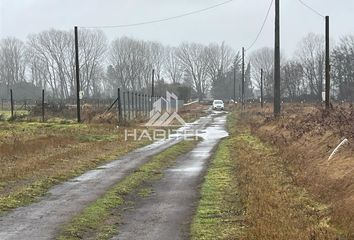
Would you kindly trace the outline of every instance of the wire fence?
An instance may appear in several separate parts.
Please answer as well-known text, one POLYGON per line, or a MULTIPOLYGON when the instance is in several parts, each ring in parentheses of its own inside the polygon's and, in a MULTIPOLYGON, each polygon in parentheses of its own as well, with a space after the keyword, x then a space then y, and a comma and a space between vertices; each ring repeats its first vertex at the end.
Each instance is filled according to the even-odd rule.
MULTIPOLYGON (((80 112, 82 116, 82 121, 87 122, 101 122, 125 124, 134 121, 140 121, 148 119, 156 101, 163 96, 154 96, 140 92, 130 91, 121 91, 118 89, 116 98, 84 98, 80 100, 80 112)), ((77 105, 76 98, 60 99, 55 99, 48 96, 42 90, 42 97, 38 97, 31 99, 21 99, 21 96, 16 96, 16 91, 10 90, 10 94, 9 98, 1 98, 0 120, 5 121, 19 121, 23 120, 32 121, 42 121, 42 122, 58 120, 64 120, 77 121, 77 105)), ((161 107, 166 109, 166 103, 161 107)))

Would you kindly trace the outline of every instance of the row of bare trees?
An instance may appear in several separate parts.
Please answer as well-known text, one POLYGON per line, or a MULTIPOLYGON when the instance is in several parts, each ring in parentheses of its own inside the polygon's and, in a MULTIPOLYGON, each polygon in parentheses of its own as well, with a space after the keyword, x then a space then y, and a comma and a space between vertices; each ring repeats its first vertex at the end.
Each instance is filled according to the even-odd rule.
MULTIPOLYGON (((241 85, 241 55, 225 43, 204 45, 196 43, 183 43, 176 47, 165 46, 157 42, 139 40, 126 37, 117 38, 109 44, 103 32, 81 29, 79 33, 79 42, 81 87, 86 96, 93 97, 114 95, 118 86, 124 90, 149 92, 151 87, 151 70, 155 68, 156 82, 182 84, 193 89, 194 95, 200 99, 205 98, 210 91, 214 97, 227 98, 240 97, 241 85)), ((72 97, 75 91, 74 38, 71 31, 48 30, 28 36, 26 42, 13 38, 0 39, 0 86, 10 88, 15 84, 26 81, 34 85, 47 90, 53 97, 62 99, 72 97)), ((311 33, 304 38, 299 44, 295 55, 291 58, 282 57, 282 89, 283 97, 292 100, 298 100, 302 98, 317 100, 321 99, 324 82, 324 40, 323 36, 311 33)), ((331 57, 332 65, 331 73, 334 81, 332 92, 340 99, 352 99, 354 94, 354 36, 346 36, 333 48, 331 57)), ((245 93, 247 98, 253 98, 254 87, 259 88, 260 84, 260 70, 264 69, 264 91, 266 96, 271 98, 273 90, 273 61, 274 57, 272 48, 261 48, 247 55, 245 80, 245 93)))
MULTIPOLYGON (((211 44, 207 46, 195 43, 182 43, 178 47, 164 46, 160 43, 156 42, 138 40, 126 37, 117 38, 109 44, 104 34, 100 31, 84 30, 79 30, 79 47, 81 90, 88 96, 109 95, 116 92, 116 88, 120 87, 124 90, 139 91, 143 90, 150 91, 151 81, 151 70, 155 68, 156 82, 164 81, 175 84, 183 84, 192 88, 198 98, 202 99, 207 95, 213 81, 217 81, 221 76, 230 69, 236 56, 234 50, 225 44, 211 44)), ((72 96, 75 92, 74 38, 72 32, 66 31, 50 30, 28 36, 26 42, 13 38, 8 38, 0 40, 0 85, 11 88, 14 84, 25 81, 47 90, 55 98, 65 99, 72 96)))
MULTIPOLYGON (((74 92, 75 86, 75 78, 73 36, 70 32, 64 31, 52 30, 30 35, 25 43, 20 40, 13 38, 2 39, 0 43, 0 85, 10 88, 15 84, 26 81, 32 83, 36 86, 49 90, 53 97, 58 98, 67 98, 74 92)), ((93 31, 81 31, 80 48, 80 70, 82 82, 82 90, 88 95, 95 95, 100 88, 100 79, 103 79, 105 71, 103 67, 104 56, 107 46, 106 39, 101 32, 93 31)))
MULTIPOLYGON (((325 57, 324 36, 318 34, 310 33, 300 41, 293 57, 289 58, 282 56, 281 60, 282 70, 281 68, 282 78, 282 93, 283 97, 293 101, 298 100, 315 100, 320 101, 324 90, 325 72, 325 57)), ((354 36, 345 36, 333 48, 331 52, 331 61, 332 93, 338 100, 354 100, 354 36)), ((253 67, 252 76, 256 86, 260 87, 260 77, 261 69, 264 69, 264 88, 265 94, 270 98, 273 94, 273 64, 274 60, 273 49, 269 48, 262 48, 251 53, 250 57, 250 61, 253 67)))

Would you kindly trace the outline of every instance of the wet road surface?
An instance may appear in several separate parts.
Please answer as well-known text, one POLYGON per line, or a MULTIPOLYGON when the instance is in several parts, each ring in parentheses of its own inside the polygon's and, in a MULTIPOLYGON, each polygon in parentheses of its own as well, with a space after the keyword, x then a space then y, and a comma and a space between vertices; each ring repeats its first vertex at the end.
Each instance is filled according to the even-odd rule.
MULTIPOLYGON (((164 150, 181 141, 182 137, 177 134, 171 139, 156 142, 148 146, 144 147, 132 152, 117 160, 90 171, 70 181, 58 185, 50 189, 48 197, 45 197, 40 201, 25 207, 18 208, 12 211, 5 216, 0 217, 0 240, 6 240, 13 239, 34 240, 55 239, 62 225, 68 222, 92 202, 102 195, 113 185, 128 175, 140 166, 148 161, 154 155, 164 150)), ((213 121, 213 117, 208 117, 202 118, 195 123, 183 127, 184 130, 202 130, 213 121)))
POLYGON ((190 152, 178 158, 176 166, 166 170, 163 178, 152 185, 153 193, 151 196, 138 200, 132 209, 123 213, 123 225, 119 227, 119 235, 113 238, 115 240, 129 240, 133 239, 137 240, 180 239, 189 239, 189 229, 199 196, 199 186, 201 182, 210 157, 221 138, 226 137, 228 134, 225 129, 226 116, 222 116, 214 119, 210 125, 205 129, 201 135, 205 139, 197 145, 197 147, 190 152))

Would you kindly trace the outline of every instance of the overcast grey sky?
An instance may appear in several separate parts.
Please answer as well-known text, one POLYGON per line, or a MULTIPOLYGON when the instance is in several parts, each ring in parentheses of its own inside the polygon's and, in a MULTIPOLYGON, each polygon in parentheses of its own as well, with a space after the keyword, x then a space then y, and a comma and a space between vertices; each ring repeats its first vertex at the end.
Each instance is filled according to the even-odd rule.
MULTIPOLYGON (((28 34, 35 33, 52 28, 66 30, 72 29, 74 25, 85 26, 92 26, 125 24, 158 19, 177 15, 207 7, 225 1, 222 0, 92 0, 0 0, 1 15, 0 20, 0 38, 12 36, 25 40, 28 34)), ((234 0, 233 2, 205 12, 165 22, 135 27, 115 29, 103 29, 109 40, 116 37, 127 36, 148 40, 156 40, 165 44, 176 45, 184 41, 192 41, 207 44, 211 42, 220 42, 224 40, 234 48, 239 49, 243 46, 247 47, 255 38, 265 16, 270 0, 234 0)), ((301 5, 298 0, 281 0, 281 29, 282 40, 281 47, 288 55, 293 53, 299 40, 309 32, 324 33, 324 20, 320 17, 301 5)), ((336 40, 347 34, 354 34, 354 0, 303 0, 323 14, 331 16, 331 29, 332 37, 336 40)), ((269 19, 259 40, 253 49, 273 45, 274 9, 272 9, 269 19)))

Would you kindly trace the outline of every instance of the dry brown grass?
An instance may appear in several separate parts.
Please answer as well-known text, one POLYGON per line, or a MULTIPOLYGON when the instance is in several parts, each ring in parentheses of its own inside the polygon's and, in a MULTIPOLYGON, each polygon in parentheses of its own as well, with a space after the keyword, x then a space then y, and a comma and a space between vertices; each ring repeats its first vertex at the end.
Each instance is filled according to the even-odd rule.
POLYGON ((319 106, 315 106, 296 104, 291 105, 285 105, 282 117, 276 120, 272 118, 269 108, 261 112, 259 108, 249 106, 243 115, 244 122, 249 123, 252 127, 252 133, 258 135, 264 140, 279 148, 285 164, 291 173, 291 177, 298 186, 303 187, 319 201, 324 203, 329 206, 328 210, 329 222, 332 225, 338 227, 342 232, 343 239, 354 239, 354 150, 353 144, 354 136, 354 111, 352 106, 348 105, 337 106, 329 112, 324 110, 319 106), (331 152, 340 142, 345 137, 349 139, 350 145, 343 148, 329 163, 327 160, 331 152))
POLYGON ((118 157, 147 142, 124 141, 124 128, 117 129, 114 125, 61 124, 55 123, 8 123, 4 122, 0 124, 1 133, 0 136, 0 162, 2 166, 0 170, 0 212, 6 210, 31 202, 37 196, 44 194, 48 188, 54 184, 80 174, 87 170, 94 168, 103 163, 118 157))
POLYGON ((264 142, 252 134, 248 124, 239 120, 236 121, 237 114, 231 114, 228 121, 230 136, 221 143, 215 154, 202 187, 201 199, 191 230, 193 239, 234 239, 257 240, 303 240, 346 239, 337 237, 341 235, 330 223, 330 210, 327 205, 313 198, 312 194, 302 187, 297 185, 288 166, 277 149, 264 142))
POLYGON ((192 122, 203 116, 205 116, 207 110, 210 106, 197 103, 193 103, 193 104, 185 106, 181 109, 179 110, 178 114, 187 122, 192 122))

